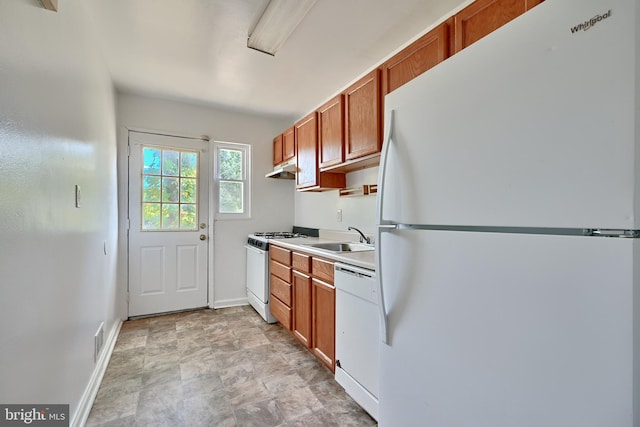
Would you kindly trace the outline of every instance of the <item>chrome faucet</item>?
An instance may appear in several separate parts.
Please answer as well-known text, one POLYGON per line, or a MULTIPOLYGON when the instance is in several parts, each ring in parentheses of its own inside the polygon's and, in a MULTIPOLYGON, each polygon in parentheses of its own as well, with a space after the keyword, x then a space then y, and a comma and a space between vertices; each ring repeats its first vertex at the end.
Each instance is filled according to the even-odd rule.
POLYGON ((353 230, 359 233, 361 237, 360 238, 360 243, 372 244, 369 238, 365 236, 363 232, 358 229, 354 227, 349 226, 348 229, 349 230, 353 230))

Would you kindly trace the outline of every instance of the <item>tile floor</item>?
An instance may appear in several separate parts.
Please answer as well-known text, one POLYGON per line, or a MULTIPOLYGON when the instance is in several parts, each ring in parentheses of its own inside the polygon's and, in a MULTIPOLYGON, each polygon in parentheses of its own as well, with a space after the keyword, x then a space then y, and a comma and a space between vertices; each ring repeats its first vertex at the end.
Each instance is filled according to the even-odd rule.
POLYGON ((124 323, 86 426, 217 426, 376 426, 375 421, 355 403, 333 379, 333 374, 278 324, 268 326, 250 306, 213 310, 201 310, 128 321, 124 323))

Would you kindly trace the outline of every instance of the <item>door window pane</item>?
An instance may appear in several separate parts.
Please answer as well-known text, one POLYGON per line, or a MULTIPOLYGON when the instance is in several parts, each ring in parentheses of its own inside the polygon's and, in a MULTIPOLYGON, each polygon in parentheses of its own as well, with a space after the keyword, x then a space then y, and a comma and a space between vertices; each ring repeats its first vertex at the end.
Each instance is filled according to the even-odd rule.
POLYGON ((143 220, 142 229, 160 229, 161 225, 161 213, 160 209, 161 205, 160 203, 143 203, 143 220))
POLYGON ((160 202, 161 200, 160 196, 161 188, 161 180, 159 176, 143 176, 143 202, 160 202))
POLYGON ((162 178, 162 202, 172 202, 176 203, 179 202, 179 178, 162 178))
POLYGON ((161 160, 161 150, 153 148, 145 147, 143 150, 143 174, 153 174, 158 175, 160 174, 161 160))
POLYGON ((190 205, 188 204, 181 204, 180 207, 181 211, 180 212, 180 224, 181 228, 193 229, 197 228, 196 215, 197 210, 195 204, 190 205))
POLYGON ((180 181, 180 203, 196 203, 197 185, 196 179, 182 178, 180 181))
POLYGON ((198 175, 199 153, 191 151, 180 151, 173 149, 166 149, 151 147, 143 147, 143 170, 142 181, 142 216, 141 227, 142 231, 159 231, 163 230, 180 231, 193 231, 198 229, 198 175))
POLYGON ((187 153, 183 152, 181 155, 181 171, 180 175, 184 177, 197 177, 197 171, 198 157, 196 153, 187 153))
POLYGON ((179 152, 173 151, 169 151, 163 150, 162 173, 163 175, 174 176, 179 176, 179 171, 178 164, 179 152))
POLYGON ((179 228, 179 214, 178 216, 179 208, 179 204, 162 204, 162 229, 175 229, 179 228))

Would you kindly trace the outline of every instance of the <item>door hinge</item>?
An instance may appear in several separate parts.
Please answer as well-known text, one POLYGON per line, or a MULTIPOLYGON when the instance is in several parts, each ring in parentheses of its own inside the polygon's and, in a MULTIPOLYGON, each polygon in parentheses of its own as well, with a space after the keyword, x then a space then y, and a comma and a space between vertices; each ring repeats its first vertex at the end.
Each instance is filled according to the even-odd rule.
POLYGON ((129 231, 130 229, 130 221, 127 217, 126 222, 126 230, 129 231))

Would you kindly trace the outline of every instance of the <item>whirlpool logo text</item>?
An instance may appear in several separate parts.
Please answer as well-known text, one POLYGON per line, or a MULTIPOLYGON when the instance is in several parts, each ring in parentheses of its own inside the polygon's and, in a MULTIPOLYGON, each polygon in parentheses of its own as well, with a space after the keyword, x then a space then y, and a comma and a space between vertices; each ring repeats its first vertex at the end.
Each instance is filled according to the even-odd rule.
POLYGON ((609 10, 603 14, 599 14, 588 20, 578 25, 571 28, 571 33, 576 33, 580 31, 586 31, 593 27, 599 22, 604 20, 610 17, 613 11, 609 10))

